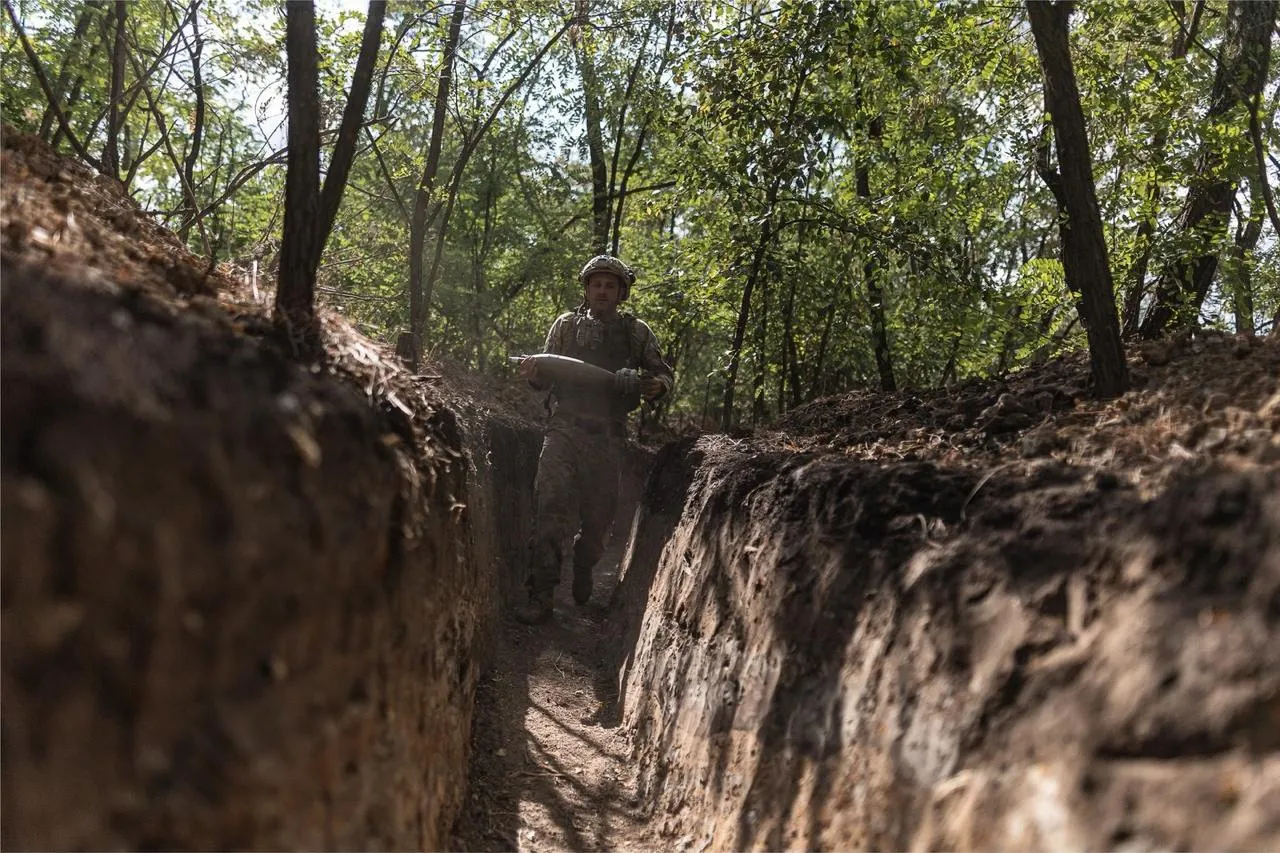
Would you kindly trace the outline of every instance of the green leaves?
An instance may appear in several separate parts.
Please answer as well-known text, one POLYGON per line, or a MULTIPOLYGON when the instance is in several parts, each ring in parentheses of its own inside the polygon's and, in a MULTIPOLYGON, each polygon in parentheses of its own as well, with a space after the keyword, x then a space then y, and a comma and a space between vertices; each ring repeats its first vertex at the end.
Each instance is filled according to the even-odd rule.
MULTIPOLYGON (((589 249, 592 197, 581 82, 571 39, 589 39, 596 64, 607 159, 619 141, 618 176, 630 163, 619 250, 641 273, 632 304, 682 362, 675 406, 693 409, 718 396, 752 262, 763 240, 742 353, 743 384, 759 387, 768 413, 810 395, 877 380, 865 261, 874 261, 883 290, 887 337, 901 384, 923 385, 1016 368, 1047 346, 1072 346, 1074 305, 1062 285, 1053 199, 1031 168, 1044 114, 1039 68, 1020 5, 996 2, 784 0, 767 4, 692 2, 673 5, 659 0, 595 0, 587 27, 569 31, 534 62, 573 8, 553 2, 482 0, 468 9, 446 120, 438 186, 457 190, 444 238, 428 343, 435 352, 480 367, 511 348, 537 348, 553 315, 577 303, 576 273, 589 249)), ((1230 242, 1193 232, 1174 239, 1179 198, 1213 175, 1244 174, 1252 158, 1240 111, 1208 115, 1218 47, 1224 36, 1225 3, 1208 3, 1184 57, 1171 50, 1194 5, 1097 0, 1078 5, 1070 36, 1115 278, 1121 282, 1148 250, 1151 271, 1183 252, 1219 250, 1230 242), (1199 154, 1207 144, 1220 154, 1206 165, 1199 154), (1139 239, 1137 227, 1149 219, 1153 233, 1139 239)), ((392 4, 361 147, 320 273, 327 296, 372 333, 391 341, 405 321, 406 217, 429 137, 445 7, 392 4)), ((219 257, 270 262, 279 228, 280 170, 272 164, 233 184, 283 143, 274 88, 283 72, 280 4, 201 0, 209 124, 194 175, 219 257)), ((18 4, 42 63, 54 78, 67 68, 63 99, 72 121, 99 153, 108 74, 101 9, 65 0, 26 0, 18 4), (78 15, 91 14, 83 37, 75 38, 78 15)), ((180 159, 193 118, 190 60, 180 40, 168 42, 187 7, 148 0, 130 6, 131 50, 155 71, 151 81, 180 159)), ((320 32, 325 125, 335 126, 358 45, 363 8, 321 15, 320 32)), ((38 132, 46 122, 45 102, 10 26, 0 34, 4 122, 38 132)), ((132 190, 174 227, 183 198, 176 173, 162 149, 137 168, 132 190)), ((1257 315, 1274 315, 1280 292, 1269 268, 1275 236, 1264 236, 1250 259, 1257 315)), ((134 157, 160 138, 140 96, 125 120, 134 157)), ((1274 123, 1262 116, 1268 152, 1278 145, 1274 123)))

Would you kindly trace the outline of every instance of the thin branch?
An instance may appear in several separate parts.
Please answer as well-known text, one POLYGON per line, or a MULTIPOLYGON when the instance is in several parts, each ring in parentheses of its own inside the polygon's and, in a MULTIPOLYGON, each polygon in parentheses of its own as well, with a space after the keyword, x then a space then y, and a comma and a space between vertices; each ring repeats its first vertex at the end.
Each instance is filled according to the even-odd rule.
MULTIPOLYGON (((182 166, 185 182, 191 189, 191 206, 193 210, 196 206, 194 191, 196 166, 198 162, 204 135, 206 110, 205 87, 202 76, 201 61, 204 43, 199 30, 199 8, 200 0, 192 0, 188 17, 192 31, 192 38, 188 41, 184 30, 182 38, 184 44, 187 48, 192 66, 192 78, 191 87, 195 95, 195 106, 191 132, 191 140, 187 154, 182 166)), ((185 238, 187 233, 183 232, 181 236, 185 238)))
MULTIPOLYGON (((645 37, 628 76, 619 112, 613 150, 608 177, 608 188, 611 195, 618 184, 618 171, 626 125, 626 118, 628 110, 651 37, 656 24, 656 19, 651 18, 645 37)), ((616 218, 610 204, 609 216, 611 231, 614 220, 620 224, 621 212, 619 211, 616 218)), ((613 254, 617 254, 618 236, 613 235, 613 254)), ((647 119, 639 135, 642 140, 648 125, 647 119)), ((674 8, 672 14, 674 19, 674 8)))
POLYGON ((381 74, 373 111, 375 116, 381 115, 385 104, 385 92, 387 80, 393 61, 402 41, 421 19, 423 15, 405 16, 402 21, 387 53, 381 74))
POLYGON ((1058 208, 1058 215, 1060 219, 1066 207, 1066 201, 1061 174, 1052 166, 1050 159, 1052 127, 1046 123, 1042 128, 1035 147, 1035 157, 1034 164, 1036 172, 1054 197, 1058 208))
POLYGON ((506 88, 484 121, 472 130, 458 157, 450 182, 450 192, 454 194, 460 184, 462 170, 477 146, 512 95, 521 88, 527 79, 541 64, 543 58, 578 19, 570 18, 565 20, 562 26, 542 47, 526 66, 516 80, 506 88))
POLYGON ((639 193, 673 188, 677 185, 677 181, 673 179, 669 180, 634 188, 622 188, 610 196, 611 199, 618 199, 639 193))
POLYGON ((482 80, 486 79, 492 63, 509 41, 517 34, 518 30, 513 27, 494 47, 486 58, 484 63, 478 70, 477 79, 482 80))
MULTIPOLYGON (((396 197, 378 193, 373 190, 365 188, 358 183, 353 181, 349 181, 346 188, 365 198, 384 203, 399 201, 396 197)), ((363 148, 360 153, 364 152, 363 148)))
POLYGON ((1186 44, 1195 46, 1208 57, 1216 59, 1216 55, 1198 36, 1197 32, 1205 6, 1204 0, 1197 0, 1190 23, 1184 23, 1183 19, 1173 8, 1172 3, 1169 3, 1186 44))
POLYGON ((127 7, 124 0, 114 0, 115 24, 108 107, 108 125, 103 155, 104 165, 110 177, 120 180, 119 134, 124 121, 120 108, 123 90, 126 59, 126 41, 127 7))
MULTIPOLYGON (((286 161, 288 151, 287 147, 274 151, 264 160, 244 166, 229 183, 226 189, 220 196, 193 216, 189 216, 184 222, 194 222, 195 218, 207 216, 223 204, 242 186, 249 180, 268 166, 278 165, 286 161)), ((377 120, 366 121, 362 126, 366 128, 381 123, 377 120)), ((337 131, 327 131, 322 134, 322 139, 332 136, 337 131)))
MULTIPOLYGON (((614 210, 612 228, 613 235, 612 254, 618 256, 620 245, 621 229, 627 186, 641 154, 655 111, 652 105, 646 113, 631 156, 625 168, 620 185, 621 194, 614 210)), ((670 52, 671 44, 674 36, 677 10, 673 7, 666 31, 666 38, 655 77, 655 83, 660 83, 670 52)), ((616 175, 618 149, 615 149, 614 169, 616 175)), ((619 132, 619 149, 622 130, 620 125, 619 132)))
MULTIPOLYGON (((193 187, 182 167, 182 162, 171 143, 169 130, 162 111, 148 84, 144 81, 142 87, 142 91, 156 120, 161 140, 172 164, 181 185, 188 209, 195 212, 198 204, 193 187)), ((203 216, 198 216, 185 222, 181 230, 185 235, 193 221, 200 233, 205 255, 211 256, 211 245, 203 223, 203 216)), ((129 60, 134 66, 136 74, 140 69, 136 56, 129 52, 129 60)))
POLYGON ((371 150, 373 151, 381 172, 404 219, 407 223, 411 219, 411 214, 397 187, 378 145, 378 138, 374 137, 366 125, 365 132, 369 139, 371 150))
POLYGON ((347 267, 375 259, 381 256, 369 255, 360 255, 346 258, 338 258, 322 264, 318 267, 319 272, 336 268, 347 267))
MULTIPOLYGON (((177 29, 170 35, 165 44, 155 56, 145 73, 145 78, 150 79, 175 43, 183 28, 185 19, 180 17, 170 8, 177 29)), ((124 102, 121 112, 123 121, 130 115, 141 92, 140 80, 135 80, 125 88, 123 94, 124 102)), ((96 133, 99 126, 108 115, 109 107, 104 105, 99 111, 92 123, 86 138, 92 138, 96 133)), ((125 36, 132 50, 144 55, 150 52, 137 41, 136 34, 126 29, 125 36)), ((160 86, 163 91, 167 86, 168 77, 176 75, 185 82, 171 61, 167 68, 165 83, 160 86)))
MULTIPOLYGON (((386 297, 369 294, 360 294, 329 287, 317 286, 316 291, 327 295, 340 297, 345 300, 348 299, 360 301, 382 303, 399 303, 399 299, 391 297, 386 297)), ((331 265, 327 265, 321 269, 326 268, 331 265)))
POLYGON ((191 222, 209 215, 222 205, 242 186, 261 171, 269 166, 283 164, 286 160, 288 150, 286 146, 273 152, 266 159, 243 167, 230 182, 222 194, 195 214, 187 218, 184 222, 191 222))
MULTIPOLYGON (((87 37, 88 31, 93 22, 94 12, 102 10, 101 0, 88 0, 79 13, 72 41, 77 44, 87 37)), ((60 67, 57 80, 56 91, 59 95, 66 91, 72 72, 72 59, 79 60, 79 65, 85 62, 78 56, 79 52, 74 46, 64 54, 60 67)), ((48 141, 54 117, 52 110, 46 107, 39 128, 39 136, 48 141)), ((98 39, 94 41, 88 52, 88 57, 91 58, 102 38, 101 33, 98 39)))
MULTIPOLYGON (((133 187, 133 181, 139 169, 162 145, 164 141, 163 136, 149 147, 140 151, 131 164, 130 169, 124 180, 125 187, 133 187)), ((145 138, 145 131, 144 134, 141 138, 145 138)))

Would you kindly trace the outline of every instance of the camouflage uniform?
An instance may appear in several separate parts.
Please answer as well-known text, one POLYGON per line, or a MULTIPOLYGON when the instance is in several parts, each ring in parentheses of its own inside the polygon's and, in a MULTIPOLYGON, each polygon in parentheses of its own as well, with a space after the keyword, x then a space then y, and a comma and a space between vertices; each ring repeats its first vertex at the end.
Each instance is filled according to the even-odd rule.
MULTIPOLYGON (((619 393, 605 394, 584 392, 574 387, 551 387, 556 404, 544 442, 535 483, 536 515, 528 588, 531 596, 551 593, 558 583, 567 541, 573 533, 574 597, 581 605, 590 597, 591 571, 603 553, 616 511, 621 457, 626 437, 626 418, 641 402, 639 394, 627 398, 619 393)), ((669 392, 673 381, 672 369, 663 360, 656 337, 646 323, 624 312, 602 321, 591 317, 584 307, 557 317, 548 334, 544 351, 580 359, 614 373, 621 368, 642 369, 648 377, 659 379, 669 392)))

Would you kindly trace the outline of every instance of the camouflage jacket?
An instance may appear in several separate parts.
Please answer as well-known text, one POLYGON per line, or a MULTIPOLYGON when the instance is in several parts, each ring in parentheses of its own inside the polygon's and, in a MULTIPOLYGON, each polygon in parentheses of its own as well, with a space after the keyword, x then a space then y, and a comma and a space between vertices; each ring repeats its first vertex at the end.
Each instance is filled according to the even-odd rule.
MULTIPOLYGON (((596 320, 584 308, 561 314, 553 323, 546 338, 544 352, 574 357, 613 372, 623 368, 637 369, 648 378, 658 379, 664 386, 663 395, 670 391, 674 380, 672 369, 664 360, 656 337, 648 325, 630 313, 620 313, 606 320, 596 320)), ((552 391, 558 403, 559 411, 573 415, 620 420, 639 404, 639 400, 621 398, 606 400, 579 393, 574 389, 553 387, 552 391)))

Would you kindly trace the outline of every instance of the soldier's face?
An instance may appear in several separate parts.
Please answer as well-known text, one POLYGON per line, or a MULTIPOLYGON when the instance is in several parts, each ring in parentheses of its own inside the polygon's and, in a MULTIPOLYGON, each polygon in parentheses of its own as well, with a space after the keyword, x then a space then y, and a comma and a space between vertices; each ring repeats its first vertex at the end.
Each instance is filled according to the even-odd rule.
POLYGON ((586 284, 586 301, 593 314, 597 316, 607 316, 615 312, 619 302, 620 290, 620 284, 615 275, 607 273, 594 273, 588 277, 586 284))

